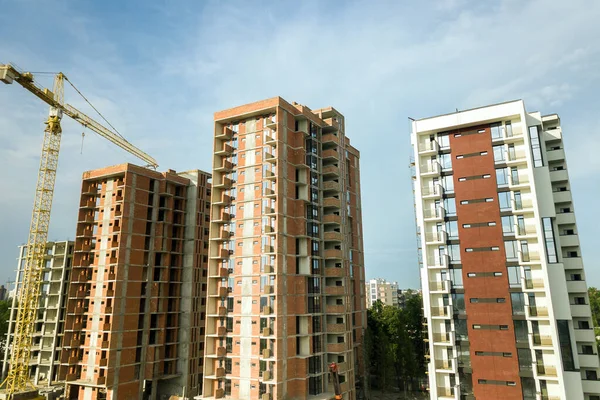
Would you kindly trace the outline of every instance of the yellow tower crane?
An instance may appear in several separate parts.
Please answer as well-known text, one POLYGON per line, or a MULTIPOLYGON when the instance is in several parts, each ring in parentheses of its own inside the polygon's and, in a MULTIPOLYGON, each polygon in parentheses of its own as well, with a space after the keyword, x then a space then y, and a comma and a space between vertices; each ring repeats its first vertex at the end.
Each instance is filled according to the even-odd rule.
MULTIPOLYGON (((64 103, 64 83, 65 79, 89 103, 63 73, 55 74, 53 92, 36 84, 32 73, 19 71, 16 67, 10 64, 0 64, 0 81, 6 84, 16 82, 50 106, 49 114, 46 124, 32 216, 27 245, 26 261, 21 285, 18 291, 18 308, 13 339, 9 371, 4 386, 8 399, 12 399, 15 394, 33 388, 29 380, 29 365, 34 323, 40 296, 45 248, 47 240, 54 189, 59 156, 60 143, 62 130, 61 125, 62 116, 66 115, 144 161, 150 166, 156 168, 158 165, 154 159, 128 142, 121 135, 110 130, 70 105, 64 103)), ((96 110, 105 121, 116 131, 100 113, 96 110)))

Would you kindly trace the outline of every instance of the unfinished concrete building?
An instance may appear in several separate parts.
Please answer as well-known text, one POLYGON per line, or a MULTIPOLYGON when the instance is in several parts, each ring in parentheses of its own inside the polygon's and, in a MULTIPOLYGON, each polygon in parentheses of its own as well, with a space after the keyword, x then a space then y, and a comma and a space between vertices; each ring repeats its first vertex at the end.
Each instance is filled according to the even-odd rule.
POLYGON ((203 398, 258 399, 327 399, 332 397, 333 388, 327 374, 329 362, 338 362, 343 399, 355 399, 364 373, 362 354, 363 333, 366 326, 359 162, 359 153, 344 134, 344 117, 333 108, 313 110, 277 97, 215 113, 213 182, 203 398))
POLYGON ((200 392, 202 383, 203 327, 205 289, 210 202, 210 174, 196 170, 178 174, 172 170, 162 173, 129 164, 124 164, 84 173, 83 179, 72 276, 69 288, 61 376, 67 380, 66 399, 163 399, 175 395, 193 397, 200 392))
MULTIPOLYGON (((40 299, 34 331, 33 346, 31 350, 30 371, 31 380, 34 385, 42 387, 54 386, 61 382, 58 375, 61 352, 63 341, 63 328, 67 295, 68 282, 71 270, 74 243, 70 241, 63 241, 59 242, 48 242, 46 248, 46 254, 40 294, 40 299)), ((10 361, 10 343, 12 342, 17 314, 17 295, 12 298, 12 305, 9 322, 7 340, 2 368, 2 377, 8 373, 10 361)), ((19 253, 16 280, 16 293, 18 293, 22 283, 27 250, 27 246, 19 246, 19 253)))

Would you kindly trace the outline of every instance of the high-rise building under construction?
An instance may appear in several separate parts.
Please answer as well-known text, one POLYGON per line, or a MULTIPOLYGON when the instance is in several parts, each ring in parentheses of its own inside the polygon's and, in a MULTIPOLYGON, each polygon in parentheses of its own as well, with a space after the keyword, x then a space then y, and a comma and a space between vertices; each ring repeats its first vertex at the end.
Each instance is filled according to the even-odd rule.
POLYGON ((288 399, 325 398, 334 391, 327 377, 328 363, 337 362, 344 399, 354 399, 364 377, 362 350, 363 335, 366 325, 359 161, 359 154, 345 135, 344 117, 334 108, 313 110, 277 97, 215 113, 213 183, 210 238, 203 398, 264 399, 288 399))
POLYGON ((170 170, 162 173, 129 164, 124 164, 84 173, 83 179, 71 278, 69 287, 62 356, 61 377, 67 381, 66 399, 158 399, 175 394, 189 398, 199 394, 202 382, 204 308, 210 202, 210 175, 197 170, 181 173, 170 170))

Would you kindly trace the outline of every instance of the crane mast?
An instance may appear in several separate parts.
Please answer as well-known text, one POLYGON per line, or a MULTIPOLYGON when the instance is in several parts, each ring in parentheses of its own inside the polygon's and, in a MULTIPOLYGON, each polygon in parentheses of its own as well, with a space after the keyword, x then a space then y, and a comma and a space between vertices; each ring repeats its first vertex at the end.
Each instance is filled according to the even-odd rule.
POLYGON ((0 65, 0 81, 9 84, 15 81, 45 102, 50 105, 49 115, 45 123, 44 137, 36 187, 34 204, 28 238, 26 256, 22 284, 17 288, 18 306, 13 339, 9 371, 5 383, 5 388, 10 400, 16 393, 24 391, 30 387, 34 389, 29 380, 29 365, 36 315, 40 299, 40 291, 43 275, 49 226, 59 155, 62 132, 61 123, 63 113, 148 163, 150 166, 157 167, 156 161, 151 157, 131 144, 123 138, 70 105, 64 103, 64 81, 68 80, 61 72, 55 76, 53 90, 43 89, 35 85, 32 73, 21 73, 11 65, 0 65))

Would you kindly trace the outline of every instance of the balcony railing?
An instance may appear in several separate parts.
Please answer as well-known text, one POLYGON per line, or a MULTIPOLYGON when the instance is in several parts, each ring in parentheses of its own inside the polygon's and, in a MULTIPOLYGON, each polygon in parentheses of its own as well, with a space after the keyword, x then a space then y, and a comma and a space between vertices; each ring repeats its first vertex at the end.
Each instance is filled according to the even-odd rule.
POLYGON ((426 243, 430 244, 431 243, 445 243, 447 238, 447 235, 445 231, 440 231, 438 232, 427 232, 425 233, 425 237, 426 243))
POLYGON ((529 314, 532 317, 548 317, 548 310, 546 307, 536 306, 528 306, 529 314))
POLYGON ((437 141, 425 140, 427 141, 420 142, 418 146, 419 153, 434 152, 438 153, 439 149, 439 145, 437 141))
POLYGON ((557 376, 557 371, 555 366, 548 365, 541 363, 537 363, 536 366, 537 374, 539 375, 555 377, 557 376))
POLYGON ((421 175, 430 174, 435 174, 439 175, 441 170, 441 168, 440 164, 436 161, 437 162, 433 162, 422 164, 420 166, 420 171, 421 175))
POLYGON ((532 338, 532 341, 535 346, 552 346, 553 342, 552 341, 552 337, 547 335, 533 334, 531 334, 532 338))
POLYGON ((529 290, 536 289, 543 289, 544 287, 544 283, 543 279, 528 279, 524 278, 525 286, 525 288, 529 290))
POLYGON ((431 307, 431 313, 432 317, 449 317, 451 314, 450 310, 450 306, 445 306, 441 307, 431 307))
POLYGON ((442 186, 438 184, 434 184, 436 185, 430 186, 422 187, 422 197, 436 197, 434 198, 440 197, 444 194, 444 190, 442 186))
POLYGON ((439 220, 444 218, 445 216, 445 210, 443 207, 439 206, 434 208, 424 209, 423 213, 424 219, 439 220))

